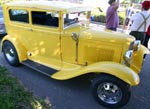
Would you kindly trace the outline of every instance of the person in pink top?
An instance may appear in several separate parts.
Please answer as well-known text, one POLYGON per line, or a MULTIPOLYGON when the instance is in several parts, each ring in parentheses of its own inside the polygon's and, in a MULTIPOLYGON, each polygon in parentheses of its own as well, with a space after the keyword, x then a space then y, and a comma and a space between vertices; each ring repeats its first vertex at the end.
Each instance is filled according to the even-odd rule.
POLYGON ((119 26, 119 17, 117 11, 117 10, 119 7, 119 0, 109 0, 108 2, 110 6, 108 8, 106 14, 106 29, 110 29, 111 30, 116 31, 118 26, 119 26))

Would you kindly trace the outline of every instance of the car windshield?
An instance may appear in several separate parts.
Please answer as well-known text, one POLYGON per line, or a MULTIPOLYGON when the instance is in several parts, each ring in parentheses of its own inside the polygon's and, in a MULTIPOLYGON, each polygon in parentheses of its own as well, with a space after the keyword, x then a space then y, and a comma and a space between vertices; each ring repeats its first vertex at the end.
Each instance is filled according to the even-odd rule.
POLYGON ((79 12, 75 13, 69 13, 64 15, 64 27, 66 27, 76 23, 78 23, 82 24, 82 23, 87 21, 86 14, 86 12, 79 12))

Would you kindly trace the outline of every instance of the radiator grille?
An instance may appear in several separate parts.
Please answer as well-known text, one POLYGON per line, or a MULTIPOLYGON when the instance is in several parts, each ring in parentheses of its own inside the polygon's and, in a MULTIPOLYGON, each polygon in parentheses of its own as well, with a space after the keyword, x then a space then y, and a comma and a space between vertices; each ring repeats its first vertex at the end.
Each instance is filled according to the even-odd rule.
POLYGON ((103 48, 89 47, 85 47, 84 52, 85 50, 84 54, 85 52, 84 56, 84 60, 92 62, 103 61, 112 61, 114 56, 114 50, 113 49, 103 48))

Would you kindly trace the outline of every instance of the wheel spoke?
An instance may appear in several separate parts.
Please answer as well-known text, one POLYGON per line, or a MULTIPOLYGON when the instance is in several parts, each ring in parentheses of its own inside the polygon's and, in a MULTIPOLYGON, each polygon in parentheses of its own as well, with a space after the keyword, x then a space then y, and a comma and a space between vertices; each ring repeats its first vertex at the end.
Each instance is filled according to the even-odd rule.
POLYGON ((98 96, 102 101, 107 103, 112 104, 118 103, 121 99, 122 97, 122 93, 120 88, 116 85, 112 83, 108 82, 104 83, 103 83, 98 86, 97 92, 98 96))
POLYGON ((13 49, 11 47, 7 47, 5 51, 5 54, 7 58, 9 61, 13 61, 15 58, 13 49))
POLYGON ((109 90, 110 90, 110 84, 106 84, 105 83, 104 88, 106 91, 109 90))

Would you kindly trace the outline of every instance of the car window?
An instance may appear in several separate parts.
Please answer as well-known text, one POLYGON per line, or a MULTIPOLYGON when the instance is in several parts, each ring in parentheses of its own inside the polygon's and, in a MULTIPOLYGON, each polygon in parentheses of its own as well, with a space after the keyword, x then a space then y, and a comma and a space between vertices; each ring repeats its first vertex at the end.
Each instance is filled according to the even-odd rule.
POLYGON ((53 12, 45 12, 33 11, 31 12, 32 18, 32 24, 41 25, 45 26, 49 26, 58 27, 59 21, 59 15, 56 11, 55 13, 53 12))
POLYGON ((29 23, 29 16, 28 11, 24 10, 20 10, 13 9, 9 10, 10 20, 15 21, 27 23, 29 23))
POLYGON ((70 13, 64 14, 63 19, 64 17, 64 27, 66 27, 73 24, 78 23, 82 24, 83 22, 87 21, 86 14, 86 12, 79 12, 75 13, 70 13))

